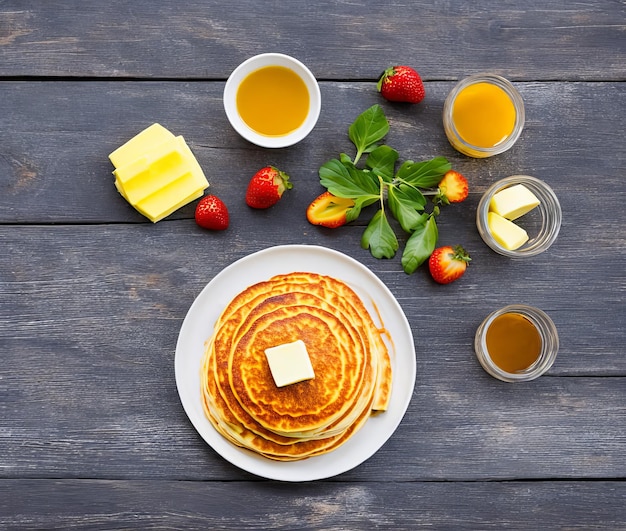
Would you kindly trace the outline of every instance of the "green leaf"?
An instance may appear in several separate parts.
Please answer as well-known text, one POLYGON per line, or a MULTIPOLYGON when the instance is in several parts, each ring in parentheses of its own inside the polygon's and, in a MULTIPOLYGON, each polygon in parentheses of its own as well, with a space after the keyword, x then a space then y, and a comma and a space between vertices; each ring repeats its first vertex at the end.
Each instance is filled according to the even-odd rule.
POLYGON ((419 191, 407 187, 406 191, 394 186, 389 186, 387 199, 391 211, 394 216, 399 222, 403 230, 409 233, 416 229, 417 226, 426 222, 428 214, 422 213, 424 208, 425 200, 422 204, 412 196, 414 191, 416 195, 422 196, 419 191))
POLYGON ((451 165, 447 159, 443 157, 436 157, 428 161, 416 162, 408 161, 403 164, 397 173, 396 177, 399 181, 404 182, 416 187, 425 188, 430 188, 436 186, 441 180, 447 171, 451 170, 451 165))
POLYGON ((385 137, 389 130, 389 124, 380 105, 376 104, 365 111, 361 113, 349 128, 349 137, 357 149, 357 153, 353 162, 356 164, 360 158, 362 154, 370 150, 378 142, 385 137))
POLYGON ((362 205, 356 203, 353 207, 346 211, 346 222, 348 223, 354 221, 358 218, 360 214, 362 209, 362 205))
POLYGON ((340 161, 343 163, 351 163, 353 162, 351 158, 346 154, 345 153, 341 153, 340 156, 340 161))
POLYGON ((402 180, 403 178, 409 174, 411 166, 416 163, 413 163, 415 162, 411 160, 407 160, 402 163, 396 175, 396 179, 398 180, 402 180))
POLYGON ((393 179, 396 162, 399 156, 398 152, 389 146, 383 145, 373 150, 367 157, 365 164, 372 172, 381 177, 385 181, 390 183, 393 179))
POLYGON ((362 236, 361 243, 362 248, 366 249, 369 247, 371 254, 376 258, 392 258, 397 250, 399 246, 397 239, 382 209, 379 209, 370 221, 362 236))
POLYGON ((361 212, 362 208, 366 207, 380 200, 380 197, 366 197, 365 196, 354 199, 355 203, 353 207, 346 212, 346 216, 347 222, 355 221, 359 216, 361 212))
POLYGON ((380 198, 380 186, 376 176, 366 171, 358 169, 351 163, 347 162, 342 162, 336 159, 332 159, 320 167, 319 173, 320 177, 320 183, 333 194, 339 197, 350 198, 354 199, 365 196, 374 200, 380 198))
POLYGON ((429 258, 435 248, 438 237, 438 230, 434 216, 430 216, 424 225, 417 227, 407 241, 401 260, 404 271, 408 274, 412 273, 429 258))
POLYGON ((416 209, 421 211, 427 203, 427 201, 425 197, 420 190, 411 186, 402 183, 396 186, 407 198, 409 200, 417 204, 416 209))

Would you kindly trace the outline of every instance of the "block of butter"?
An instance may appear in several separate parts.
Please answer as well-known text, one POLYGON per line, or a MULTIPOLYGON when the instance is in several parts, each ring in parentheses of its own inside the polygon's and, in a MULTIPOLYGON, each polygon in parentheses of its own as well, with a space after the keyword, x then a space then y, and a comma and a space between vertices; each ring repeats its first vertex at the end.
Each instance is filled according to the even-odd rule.
POLYGON ((515 220, 528 212, 540 204, 539 200, 532 191, 522 184, 518 184, 506 188, 497 192, 491 199, 489 206, 489 210, 496 213, 509 220, 515 220))
POLYGON ((265 353, 273 379, 277 387, 282 387, 303 381, 313 379, 315 375, 305 343, 301 340, 296 341, 265 349, 265 353))
POLYGON ((109 155, 109 159, 116 168, 126 166, 136 160, 141 155, 147 151, 161 144, 167 140, 173 139, 175 135, 158 123, 154 123, 139 133, 114 151, 109 155))
POLYGON ((109 157, 115 167, 115 185, 120 194, 136 209, 152 221, 157 222, 186 204, 201 196, 209 184, 199 164, 182 136, 175 136, 159 124, 153 124, 110 154, 109 157))
POLYGON ((504 248, 508 250, 515 250, 522 246, 529 238, 527 232, 522 228, 511 221, 494 212, 488 212, 488 219, 487 219, 489 230, 494 239, 504 248))

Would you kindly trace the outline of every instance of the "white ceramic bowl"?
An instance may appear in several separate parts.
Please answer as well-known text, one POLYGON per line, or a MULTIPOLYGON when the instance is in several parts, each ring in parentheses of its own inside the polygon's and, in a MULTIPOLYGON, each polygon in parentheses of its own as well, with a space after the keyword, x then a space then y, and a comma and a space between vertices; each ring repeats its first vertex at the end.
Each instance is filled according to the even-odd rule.
POLYGON ((287 55, 276 53, 266 53, 249 58, 238 66, 229 77, 225 86, 223 100, 227 116, 233 128, 244 138, 250 142, 262 147, 271 148, 280 148, 293 145, 305 138, 312 130, 316 124, 321 110, 321 95, 317 81, 309 69, 302 63, 296 59, 287 55), (268 136, 257 133, 244 122, 237 109, 236 99, 239 86, 247 75, 259 69, 268 66, 280 66, 289 68, 303 80, 309 93, 309 111, 302 125, 288 134, 279 136, 268 136))

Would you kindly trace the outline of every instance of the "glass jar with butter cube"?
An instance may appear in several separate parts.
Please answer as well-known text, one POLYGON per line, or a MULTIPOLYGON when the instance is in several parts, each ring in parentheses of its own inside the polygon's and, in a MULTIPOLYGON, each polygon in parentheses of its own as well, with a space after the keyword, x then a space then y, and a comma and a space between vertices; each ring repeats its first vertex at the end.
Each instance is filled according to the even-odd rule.
POLYGON ((477 209, 476 222, 479 233, 486 244, 497 253, 512 258, 522 258, 534 256, 545 251, 553 244, 560 230, 562 215, 560 204, 553 190, 544 182, 532 176, 515 175, 500 180, 489 187, 481 199, 477 209))

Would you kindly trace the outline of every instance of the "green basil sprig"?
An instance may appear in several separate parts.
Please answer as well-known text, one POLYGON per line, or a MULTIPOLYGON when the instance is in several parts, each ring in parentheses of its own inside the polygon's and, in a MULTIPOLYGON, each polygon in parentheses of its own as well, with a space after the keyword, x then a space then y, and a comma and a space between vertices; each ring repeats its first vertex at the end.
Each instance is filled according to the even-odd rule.
POLYGON ((402 256, 402 265, 405 272, 411 274, 428 259, 436 247, 438 232, 436 217, 439 213, 439 207, 435 205, 431 212, 426 212, 427 201, 424 192, 437 186, 451 165, 445 157, 436 157, 430 160, 418 162, 407 160, 396 170, 399 153, 387 145, 379 145, 390 129, 387 119, 381 106, 376 104, 359 115, 349 128, 348 135, 357 150, 353 160, 347 154, 341 153, 338 159, 331 159, 319 168, 320 184, 335 196, 352 199, 355 204, 347 213, 347 221, 355 221, 359 216, 363 208, 378 202, 379 206, 362 235, 361 246, 377 258, 393 258, 399 248, 399 242, 387 216, 388 212, 396 219, 403 230, 409 234, 402 256), (357 166, 364 154, 365 161, 357 166))

